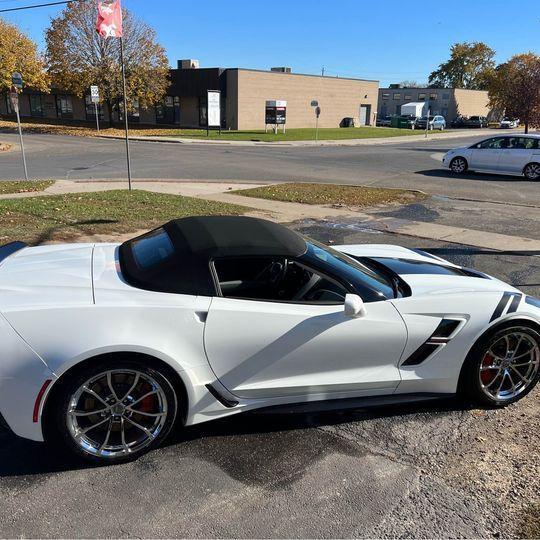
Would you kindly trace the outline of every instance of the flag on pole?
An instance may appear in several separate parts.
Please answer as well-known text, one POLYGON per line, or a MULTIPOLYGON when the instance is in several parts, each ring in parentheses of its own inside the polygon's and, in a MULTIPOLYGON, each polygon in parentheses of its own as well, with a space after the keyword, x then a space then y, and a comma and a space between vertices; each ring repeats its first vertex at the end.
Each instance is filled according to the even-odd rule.
POLYGON ((117 38, 121 38, 123 34, 122 23, 122 15, 121 0, 115 0, 111 2, 98 1, 98 16, 96 26, 96 30, 102 37, 107 38, 112 37, 117 38))

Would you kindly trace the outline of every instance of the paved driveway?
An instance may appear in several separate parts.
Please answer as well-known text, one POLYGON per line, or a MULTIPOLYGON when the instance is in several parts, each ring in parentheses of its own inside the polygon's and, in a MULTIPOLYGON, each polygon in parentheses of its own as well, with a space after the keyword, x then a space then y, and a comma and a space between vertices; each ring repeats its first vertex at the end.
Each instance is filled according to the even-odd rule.
MULTIPOLYGON (((441 403, 302 415, 245 415, 191 428, 176 436, 169 445, 132 464, 103 468, 78 468, 39 445, 21 440, 0 431, 0 536, 120 537, 124 536, 169 537, 514 537, 532 522, 540 491, 540 396, 538 391, 520 403, 500 411, 468 409, 455 400, 441 403)), ((506 279, 531 294, 540 295, 540 261, 535 258, 386 235, 304 223, 298 227, 322 241, 396 243, 430 249, 436 254, 506 279)))

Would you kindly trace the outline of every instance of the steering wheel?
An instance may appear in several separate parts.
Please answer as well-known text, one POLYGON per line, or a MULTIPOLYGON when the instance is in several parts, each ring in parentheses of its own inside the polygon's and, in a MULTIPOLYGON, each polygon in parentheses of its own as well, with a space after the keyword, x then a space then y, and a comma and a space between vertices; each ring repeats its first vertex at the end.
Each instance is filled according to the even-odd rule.
POLYGON ((283 258, 283 262, 273 261, 262 270, 255 278, 255 282, 267 281, 273 285, 278 284, 284 277, 287 271, 288 265, 288 260, 283 258))
POLYGON ((318 274, 313 274, 307 283, 294 295, 293 300, 296 301, 303 300, 308 294, 322 278, 318 274))

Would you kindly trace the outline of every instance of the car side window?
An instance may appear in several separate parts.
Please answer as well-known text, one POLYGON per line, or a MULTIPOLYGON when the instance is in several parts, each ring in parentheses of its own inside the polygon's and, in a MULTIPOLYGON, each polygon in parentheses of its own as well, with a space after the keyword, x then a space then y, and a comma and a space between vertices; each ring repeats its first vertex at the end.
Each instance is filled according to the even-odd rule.
POLYGON ((506 147, 507 138, 503 137, 498 137, 496 138, 489 139, 478 144, 476 148, 483 149, 501 149, 506 147))
POLYGON ((536 149, 538 148, 538 140, 530 138, 524 137, 513 137, 508 140, 508 144, 507 148, 512 149, 519 149, 523 150, 523 149, 527 150, 536 149))
POLYGON ((216 280, 222 297, 231 298, 283 302, 295 302, 309 304, 342 304, 348 291, 340 283, 296 261, 280 257, 236 257, 213 260, 213 264, 216 280))

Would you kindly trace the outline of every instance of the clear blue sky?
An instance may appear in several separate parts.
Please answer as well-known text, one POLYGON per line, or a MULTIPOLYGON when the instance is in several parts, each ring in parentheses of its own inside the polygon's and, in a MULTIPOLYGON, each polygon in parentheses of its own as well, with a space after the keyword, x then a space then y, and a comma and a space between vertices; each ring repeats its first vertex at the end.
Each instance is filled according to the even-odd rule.
MULTIPOLYGON (((540 0, 441 0, 419 2, 399 0, 270 0, 210 0, 200 1, 178 0, 123 0, 123 4, 155 28, 173 66, 179 58, 199 58, 202 67, 241 67, 263 69, 284 65, 291 66, 295 72, 319 73, 324 65, 329 75, 362 77, 380 80, 382 85, 407 79, 425 82, 429 73, 448 57, 450 45, 457 41, 484 41, 497 51, 497 60, 502 62, 514 54, 527 51, 540 52, 540 0)), ((52 17, 62 9, 57 7, 0 15, 13 22, 43 45, 43 32, 52 17)), ((0 8, 40 3, 44 0, 0 0, 0 8)))

